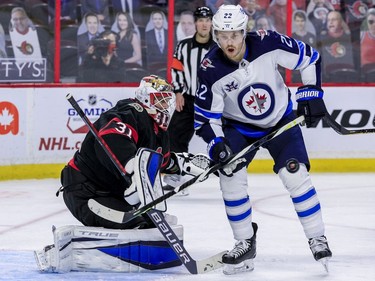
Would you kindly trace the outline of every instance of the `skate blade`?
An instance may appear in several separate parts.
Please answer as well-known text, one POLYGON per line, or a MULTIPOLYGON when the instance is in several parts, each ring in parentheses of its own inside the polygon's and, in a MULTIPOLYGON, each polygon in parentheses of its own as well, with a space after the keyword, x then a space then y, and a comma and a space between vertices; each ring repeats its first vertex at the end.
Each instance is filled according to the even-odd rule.
POLYGON ((247 272, 255 270, 254 269, 254 263, 253 259, 249 259, 237 264, 224 264, 223 273, 226 275, 231 275, 243 272, 247 272))
POLYGON ((326 272, 329 273, 328 262, 330 258, 331 257, 325 257, 327 258, 323 258, 318 261, 323 265, 323 266, 326 272))

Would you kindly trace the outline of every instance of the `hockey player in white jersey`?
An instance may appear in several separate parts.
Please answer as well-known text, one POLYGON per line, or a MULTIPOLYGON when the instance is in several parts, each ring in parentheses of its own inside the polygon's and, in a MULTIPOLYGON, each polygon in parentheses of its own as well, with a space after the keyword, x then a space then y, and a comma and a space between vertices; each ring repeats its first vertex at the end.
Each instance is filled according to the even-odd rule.
MULTIPOLYGON (((279 66, 289 69, 300 71, 303 84, 296 93, 296 99, 298 104, 297 115, 304 115, 307 128, 315 126, 324 115, 326 109, 322 98, 320 54, 309 45, 273 31, 260 30, 256 32, 246 33, 247 16, 239 5, 222 5, 213 18, 213 37, 217 44, 207 54, 201 65, 198 75, 200 84, 195 101, 195 129, 197 134, 207 142, 209 155, 216 162, 225 163, 231 155, 238 152, 253 142, 294 119, 295 115, 292 109, 291 94, 278 70, 279 66)), ((327 270, 327 261, 332 255, 326 239, 320 204, 308 172, 310 168, 309 160, 300 127, 296 126, 262 146, 268 150, 274 161, 273 171, 279 176, 284 186, 289 192, 296 212, 304 231, 315 260, 322 262, 327 270)), ((241 271, 249 271, 253 269, 253 260, 256 255, 256 234, 258 226, 252 220, 252 206, 247 190, 247 166, 255 156, 256 152, 245 155, 246 160, 222 169, 220 175, 220 185, 227 215, 236 242, 234 248, 223 256, 224 273, 231 274, 241 271)))

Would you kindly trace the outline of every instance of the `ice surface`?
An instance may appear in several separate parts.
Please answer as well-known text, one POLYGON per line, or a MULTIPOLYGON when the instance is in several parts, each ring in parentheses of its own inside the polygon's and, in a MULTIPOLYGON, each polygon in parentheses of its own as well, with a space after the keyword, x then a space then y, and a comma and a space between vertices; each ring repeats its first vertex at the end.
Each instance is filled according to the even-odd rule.
MULTIPOLYGON (((0 182, 0 280, 161 280, 167 281, 174 280, 197 280, 218 281, 223 280, 276 281, 316 281, 320 280, 335 281, 362 281, 375 280, 375 173, 367 174, 312 174, 312 179, 317 189, 323 212, 323 217, 326 223, 326 235, 334 255, 329 264, 330 273, 326 274, 322 265, 314 260, 308 246, 307 240, 297 219, 287 192, 282 186, 277 176, 272 174, 262 175, 249 175, 249 194, 253 203, 253 219, 259 224, 257 254, 254 271, 233 276, 225 276, 220 270, 197 276, 191 276, 183 266, 175 268, 136 274, 119 273, 72 272, 64 274, 42 274, 38 272, 32 252, 52 243, 51 225, 59 226, 75 224, 79 224, 67 210, 61 197, 54 196, 60 184, 57 179, 0 182)), ((202 259, 221 251, 232 248, 234 242, 225 214, 217 179, 213 177, 206 181, 190 188, 190 195, 184 197, 174 196, 168 200, 168 212, 178 216, 179 221, 184 227, 184 245, 194 259, 202 259)))

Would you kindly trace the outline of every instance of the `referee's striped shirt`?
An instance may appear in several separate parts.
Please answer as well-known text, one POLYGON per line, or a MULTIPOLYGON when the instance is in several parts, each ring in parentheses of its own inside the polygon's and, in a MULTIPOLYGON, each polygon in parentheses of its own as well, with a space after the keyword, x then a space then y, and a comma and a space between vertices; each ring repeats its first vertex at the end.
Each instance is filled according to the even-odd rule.
POLYGON ((171 72, 172 76, 172 84, 174 88, 174 93, 181 93, 184 95, 196 96, 195 95, 197 88, 198 81, 197 76, 197 72, 201 62, 208 51, 210 47, 214 42, 211 35, 209 41, 203 44, 197 42, 195 36, 181 40, 177 46, 175 50, 174 56, 172 62, 171 72))

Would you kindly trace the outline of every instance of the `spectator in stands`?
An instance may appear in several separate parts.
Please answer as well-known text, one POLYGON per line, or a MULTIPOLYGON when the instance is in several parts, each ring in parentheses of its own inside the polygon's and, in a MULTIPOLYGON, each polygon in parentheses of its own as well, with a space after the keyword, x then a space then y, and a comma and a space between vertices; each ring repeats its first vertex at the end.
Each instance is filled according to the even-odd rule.
POLYGON ((293 15, 293 23, 294 31, 292 34, 293 38, 304 42, 315 48, 316 48, 316 37, 313 33, 308 31, 307 28, 306 14, 304 11, 300 10, 296 10, 293 15))
POLYGON ((37 60, 42 58, 41 50, 37 32, 34 25, 22 7, 17 7, 12 9, 11 14, 11 18, 9 28, 9 32, 12 44, 14 56, 16 58, 25 59, 29 59, 33 61, 37 60))
MULTIPOLYGON (((323 73, 328 74, 328 75, 333 71, 345 68, 346 69, 354 70, 353 52, 350 37, 350 32, 339 11, 330 11, 327 16, 327 30, 322 33, 320 42, 318 40, 318 45, 320 48, 320 52, 322 57, 323 73)), ((329 82, 337 82, 340 77, 336 77, 335 79, 329 82)))
POLYGON ((125 63, 117 57, 116 48, 117 34, 112 31, 104 31, 97 38, 92 40, 87 54, 86 54, 80 67, 78 82, 124 82, 125 63))
POLYGON ((256 0, 235 0, 233 5, 238 5, 242 6, 245 12, 248 16, 248 20, 247 31, 253 31, 255 28, 255 19, 265 14, 266 11, 262 9, 260 5, 259 6, 256 0))
POLYGON ((134 63, 142 65, 142 58, 141 43, 139 35, 135 29, 135 25, 129 13, 125 12, 120 12, 116 14, 115 25, 116 29, 111 29, 118 34, 117 47, 116 52, 119 58, 125 62, 123 63, 134 63))
POLYGON ((284 34, 286 33, 286 14, 287 10, 286 7, 287 1, 285 0, 272 0, 272 1, 268 9, 267 8, 267 13, 268 17, 272 18, 275 29, 278 32, 284 34))
POLYGON ((109 0, 94 0, 96 1, 90 0, 81 0, 81 13, 82 17, 88 13, 93 13, 97 14, 98 17, 101 24, 105 26, 109 26, 111 23, 111 21, 109 13, 109 0))
POLYGON ((265 15, 259 16, 261 17, 256 18, 255 23, 255 30, 261 30, 259 29, 270 30, 275 30, 275 29, 272 22, 271 23, 271 19, 265 15))
POLYGON ((84 17, 83 22, 79 28, 78 31, 77 42, 78 54, 79 64, 83 63, 82 62, 83 57, 84 57, 88 50, 89 44, 90 43, 92 39, 96 38, 99 34, 100 32, 104 31, 104 29, 100 24, 100 22, 98 16, 94 13, 87 13, 84 17))
POLYGON ((129 13, 135 24, 140 24, 142 23, 141 16, 139 12, 140 8, 144 5, 147 4, 147 0, 111 0, 112 4, 112 7, 114 15, 116 15, 120 12, 125 12, 129 13))
MULTIPOLYGON (((61 24, 76 24, 77 22, 77 7, 79 0, 61 0, 61 13, 60 20, 61 24)), ((49 22, 53 23, 55 19, 55 5, 56 1, 54 0, 48 0, 48 4, 49 22)))
POLYGON ((370 67, 374 68, 375 66, 375 57, 374 53, 375 49, 375 8, 372 8, 368 10, 367 15, 365 21, 365 25, 368 29, 362 31, 361 38, 361 67, 364 73, 368 70, 366 69, 370 67))
POLYGON ((147 68, 151 71, 155 71, 158 69, 153 69, 153 67, 159 65, 167 63, 167 41, 168 37, 167 30, 167 21, 165 15, 162 11, 158 10, 152 12, 150 16, 150 20, 146 27, 145 40, 147 47, 147 68))
POLYGON ((194 16, 192 11, 183 11, 180 15, 180 19, 178 24, 177 25, 176 32, 177 42, 179 42, 184 39, 188 37, 192 37, 195 33, 196 29, 195 27, 194 16))
POLYGON ((344 19, 350 29, 352 48, 353 46, 354 60, 355 65, 359 68, 360 64, 360 40, 361 26, 362 22, 366 19, 368 9, 372 7, 375 3, 374 1, 370 0, 343 0, 342 6, 344 11, 344 19))
POLYGON ((328 12, 334 10, 332 5, 328 1, 324 0, 311 0, 308 5, 306 12, 308 18, 315 28, 317 40, 319 40, 320 34, 326 29, 327 23, 327 16, 328 12))
POLYGON ((4 30, 2 25, 0 23, 0 60, 1 58, 5 58, 7 57, 5 41, 5 35, 4 30))

